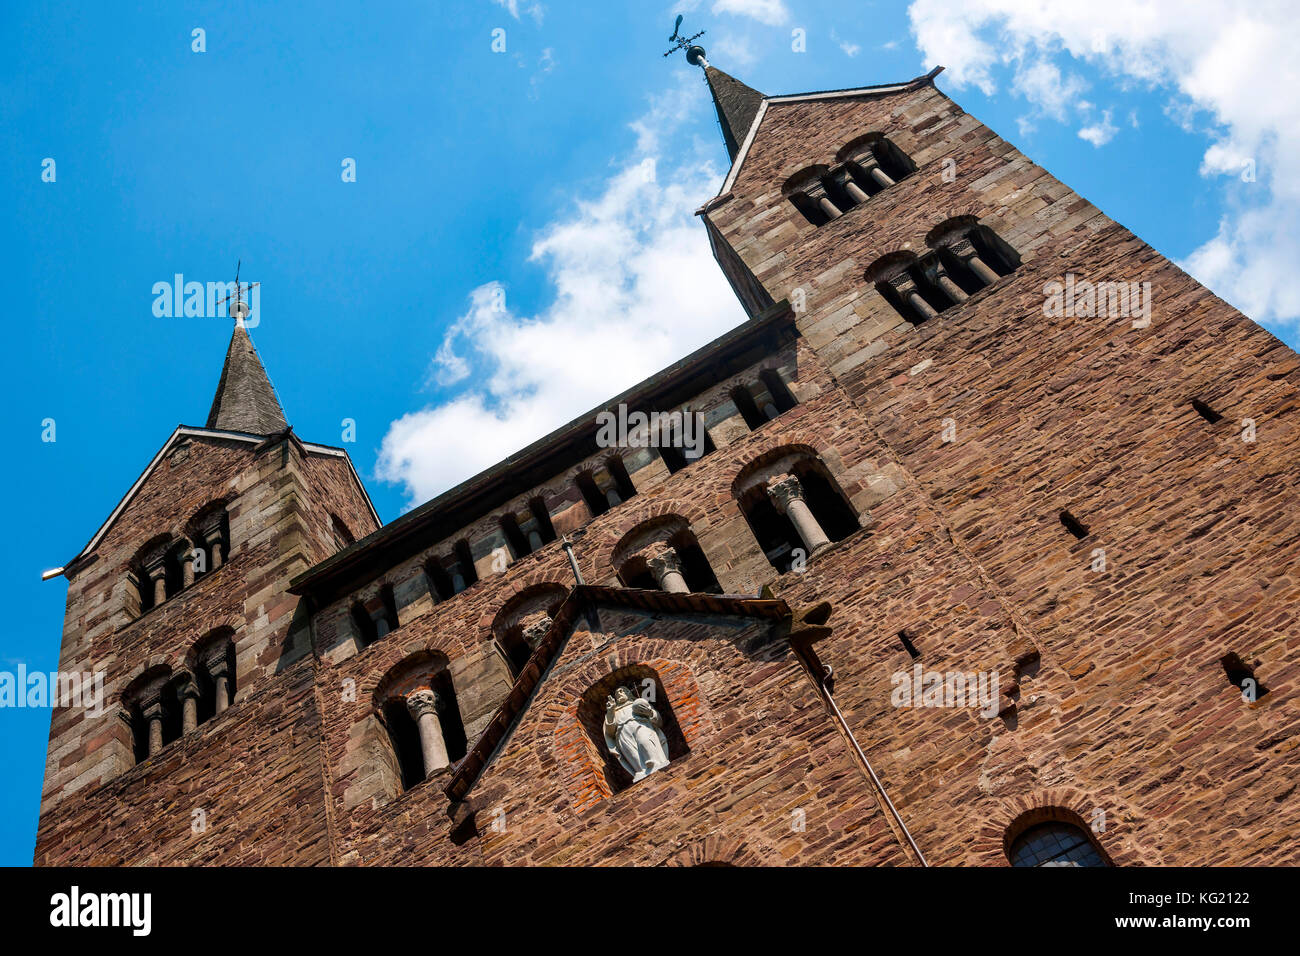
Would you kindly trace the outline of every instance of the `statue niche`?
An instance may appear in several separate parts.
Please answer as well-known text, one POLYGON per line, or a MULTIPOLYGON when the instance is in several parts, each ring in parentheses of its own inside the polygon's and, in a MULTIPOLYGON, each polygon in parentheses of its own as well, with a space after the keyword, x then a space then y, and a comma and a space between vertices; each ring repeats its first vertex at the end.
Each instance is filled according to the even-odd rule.
POLYGON ((603 725, 604 739, 609 752, 631 776, 634 783, 644 779, 648 774, 667 766, 669 762, 668 741, 663 729, 663 718, 650 702, 636 694, 631 685, 619 685, 607 699, 603 725))

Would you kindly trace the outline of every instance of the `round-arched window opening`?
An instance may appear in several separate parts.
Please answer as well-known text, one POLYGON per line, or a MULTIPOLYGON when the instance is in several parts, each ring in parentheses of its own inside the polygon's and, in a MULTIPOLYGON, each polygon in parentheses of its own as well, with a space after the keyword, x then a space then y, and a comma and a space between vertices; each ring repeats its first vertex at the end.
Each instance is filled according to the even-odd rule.
POLYGON ((1018 867, 1053 866, 1086 867, 1105 867, 1109 865, 1085 830, 1067 822, 1053 821, 1030 827, 1015 840, 1009 852, 1011 865, 1018 867))

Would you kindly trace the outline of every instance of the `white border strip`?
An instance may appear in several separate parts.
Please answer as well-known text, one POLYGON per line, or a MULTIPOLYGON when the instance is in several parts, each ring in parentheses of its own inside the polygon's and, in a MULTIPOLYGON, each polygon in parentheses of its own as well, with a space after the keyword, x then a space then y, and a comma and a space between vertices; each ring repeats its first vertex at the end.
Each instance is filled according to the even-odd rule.
MULTIPOLYGON (((261 444, 268 437, 235 432, 221 431, 183 426, 178 426, 84 548, 64 567, 70 567, 95 549, 103 537, 180 436, 198 436, 245 442, 251 444, 261 444)), ((360 489, 377 527, 382 524, 367 491, 346 451, 339 449, 300 441, 304 449, 312 453, 343 458, 347 463, 351 474, 360 489)))

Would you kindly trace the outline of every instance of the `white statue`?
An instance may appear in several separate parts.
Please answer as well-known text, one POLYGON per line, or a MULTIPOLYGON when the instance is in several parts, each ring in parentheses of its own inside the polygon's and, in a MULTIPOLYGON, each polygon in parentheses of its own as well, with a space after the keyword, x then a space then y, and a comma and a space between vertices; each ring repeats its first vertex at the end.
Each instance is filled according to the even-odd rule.
POLYGON ((667 740, 662 728, 662 719, 654 707, 646 700, 640 697, 628 686, 619 686, 607 700, 607 707, 603 726, 605 742, 609 751, 632 776, 633 782, 640 781, 647 775, 668 765, 669 761, 667 740))

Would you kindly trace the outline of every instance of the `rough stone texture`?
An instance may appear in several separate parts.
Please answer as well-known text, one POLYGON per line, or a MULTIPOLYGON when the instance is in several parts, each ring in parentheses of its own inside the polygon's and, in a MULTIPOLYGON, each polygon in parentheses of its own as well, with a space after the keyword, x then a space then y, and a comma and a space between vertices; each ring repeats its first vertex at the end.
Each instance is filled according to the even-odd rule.
POLYGON ((511 558, 498 519, 513 512, 525 535, 536 526, 527 502, 540 495, 556 531, 570 534, 586 582, 617 585, 618 562, 660 522, 689 527, 725 592, 751 595, 768 585, 794 609, 828 600, 834 609, 812 652, 834 671, 833 698, 929 863, 1005 865, 1007 836, 1037 820, 1106 821, 1093 838, 1114 863, 1296 863, 1296 798, 1297 559, 1296 356, 927 85, 897 92, 771 104, 731 189, 703 212, 721 264, 751 311, 774 299, 794 302, 798 335, 737 375, 701 376, 690 406, 703 412, 717 451, 673 474, 646 448, 623 456, 637 495, 594 518, 573 480, 587 470, 604 482, 607 452, 554 465, 551 477, 490 514, 465 513, 463 526, 311 608, 286 591, 287 580, 333 552, 332 513, 360 539, 373 527, 342 459, 305 454, 291 440, 263 450, 196 438, 187 464, 159 469, 71 583, 62 667, 107 666, 117 688, 154 659, 177 660, 201 633, 222 620, 240 625, 238 703, 138 768, 124 767, 115 716, 93 726, 79 715, 55 713, 37 860, 384 864, 913 864, 915 860, 814 681, 777 624, 723 615, 650 614, 614 607, 575 621, 542 680, 463 801, 447 798, 450 767, 403 792, 396 757, 380 718, 385 677, 414 659, 448 669, 470 743, 510 708, 512 677, 497 640, 522 608, 532 613, 574 580, 559 541, 511 558), (904 321, 865 278, 869 265, 897 250, 925 251, 932 230, 959 215, 993 229, 1022 259, 1018 270, 919 326, 904 321), (764 558, 736 497, 801 456, 819 461, 856 513, 860 528, 783 576, 764 558), (654 671, 687 751, 662 771, 626 788, 602 769, 583 698, 622 667, 654 671), (178 527, 207 500, 231 494, 231 563, 135 623, 123 623, 119 587, 126 562, 159 529, 178 527), (824 226, 811 226, 780 191, 799 170, 834 163, 842 146, 867 133, 883 133, 918 166, 914 173, 824 226), (1154 310, 1149 328, 1126 319, 1045 317, 1044 284, 1071 272, 1087 280, 1151 281, 1154 310), (1002 696, 992 719, 967 708, 894 707, 893 675, 924 668, 998 675, 1002 696), (729 395, 734 384, 756 385, 759 368, 778 368, 800 404, 751 431, 729 395), (450 599, 435 600, 423 567, 468 542, 480 580, 450 599), (349 612, 355 602, 374 606, 387 585, 397 605, 397 628, 364 648, 349 612), (1246 704, 1218 661, 1232 651, 1253 667, 1269 694, 1246 704), (199 790, 214 793, 216 827, 197 840, 177 812, 199 790), (1079 541, 1059 521, 1065 509, 1090 529, 1079 541), (1224 416, 1212 425, 1191 408, 1196 397, 1224 416))

